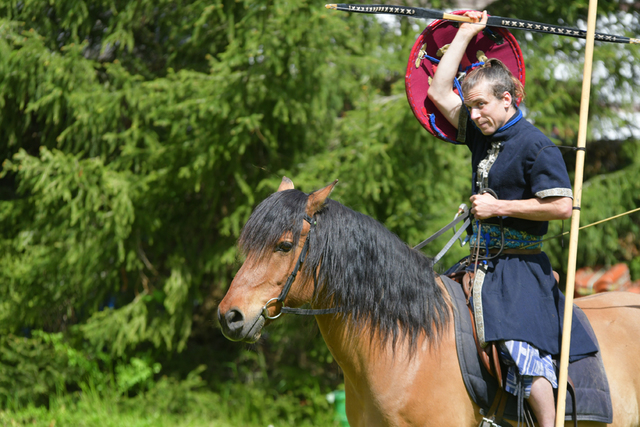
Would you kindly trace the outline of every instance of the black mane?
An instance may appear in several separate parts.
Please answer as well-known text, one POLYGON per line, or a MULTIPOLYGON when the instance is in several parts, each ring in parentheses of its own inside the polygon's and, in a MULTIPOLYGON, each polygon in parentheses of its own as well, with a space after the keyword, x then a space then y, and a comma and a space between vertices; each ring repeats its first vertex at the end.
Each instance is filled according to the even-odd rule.
MULTIPOLYGON (((446 299, 441 288, 435 282, 432 260, 412 249, 377 221, 365 215, 354 211, 332 200, 327 200, 325 207, 316 215, 317 225, 310 243, 308 255, 303 265, 303 272, 311 277, 320 265, 317 284, 314 295, 314 305, 320 307, 342 307, 355 323, 362 326, 369 325, 378 331, 383 341, 392 339, 395 344, 399 338, 408 338, 411 344, 416 344, 418 336, 422 334, 432 338, 438 337, 450 319, 446 299)), ((292 232, 295 242, 299 239, 308 195, 297 190, 288 190, 272 194, 257 207, 242 231, 239 242, 242 251, 260 257, 269 256, 282 234, 287 231, 292 232)))

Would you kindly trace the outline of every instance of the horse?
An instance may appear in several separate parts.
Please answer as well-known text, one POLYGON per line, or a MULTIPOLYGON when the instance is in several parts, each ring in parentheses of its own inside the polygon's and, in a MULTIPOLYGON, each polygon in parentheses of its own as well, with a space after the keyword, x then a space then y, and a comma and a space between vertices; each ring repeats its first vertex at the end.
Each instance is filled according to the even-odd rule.
MULTIPOLYGON (((246 257, 218 308, 218 318, 224 335, 230 340, 254 343, 260 338, 263 327, 272 322, 287 308, 310 304, 325 342, 344 375, 347 418, 351 426, 478 426, 483 417, 465 387, 457 358, 453 322, 452 301, 434 267, 432 259, 413 249, 377 221, 328 198, 337 181, 308 195, 294 188, 293 182, 285 177, 276 192, 259 204, 242 230, 238 243, 246 257)), ((613 292, 577 299, 576 303, 586 313, 597 337, 610 388, 613 411, 613 426, 640 426, 640 294, 613 292)), ((606 425, 593 422, 579 422, 581 427, 606 425)))

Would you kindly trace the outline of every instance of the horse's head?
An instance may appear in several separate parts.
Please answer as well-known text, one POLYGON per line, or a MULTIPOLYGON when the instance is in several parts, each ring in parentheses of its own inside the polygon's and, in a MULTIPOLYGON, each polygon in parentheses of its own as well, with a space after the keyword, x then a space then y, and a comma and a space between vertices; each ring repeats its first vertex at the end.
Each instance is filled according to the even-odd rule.
POLYGON ((256 342, 260 336, 263 326, 271 319, 276 317, 284 304, 295 307, 310 301, 314 291, 313 280, 303 273, 292 276, 299 259, 303 262, 306 252, 305 243, 309 236, 315 214, 323 207, 337 180, 324 188, 307 195, 294 189, 293 181, 284 177, 276 193, 269 197, 258 206, 243 229, 239 241, 240 246, 246 255, 246 260, 234 278, 226 295, 218 307, 218 317, 224 335, 230 340, 237 341, 256 342), (289 279, 291 280, 289 292, 283 295, 283 290, 289 279), (286 194, 293 197, 282 197, 284 191, 295 191, 296 194, 286 194))

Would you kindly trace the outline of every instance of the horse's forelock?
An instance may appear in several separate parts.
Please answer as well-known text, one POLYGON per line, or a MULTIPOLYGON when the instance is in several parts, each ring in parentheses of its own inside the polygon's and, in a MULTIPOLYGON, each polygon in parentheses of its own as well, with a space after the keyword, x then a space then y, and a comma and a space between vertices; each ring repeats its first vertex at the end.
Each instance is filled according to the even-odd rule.
POLYGON ((299 240, 306 205, 307 195, 299 190, 285 190, 273 194, 258 205, 243 228, 238 241, 238 245, 244 254, 260 259, 270 255, 282 235, 287 232, 292 232, 294 243, 299 240))

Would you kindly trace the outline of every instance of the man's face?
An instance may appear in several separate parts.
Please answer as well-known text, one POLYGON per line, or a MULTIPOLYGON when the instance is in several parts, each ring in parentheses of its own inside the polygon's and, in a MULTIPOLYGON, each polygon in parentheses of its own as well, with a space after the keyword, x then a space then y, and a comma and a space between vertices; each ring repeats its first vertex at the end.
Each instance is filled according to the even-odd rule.
POLYGON ((508 92, 504 92, 502 98, 496 98, 486 81, 481 81, 465 93, 465 104, 468 108, 470 112, 470 117, 484 135, 491 135, 504 125, 514 112, 510 110, 511 102, 511 96, 508 92))

